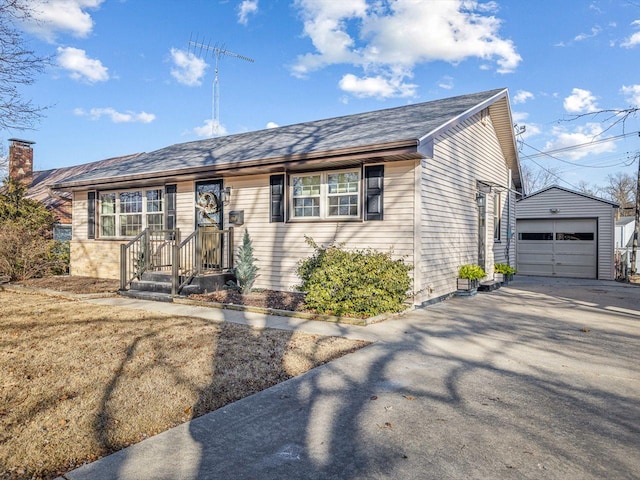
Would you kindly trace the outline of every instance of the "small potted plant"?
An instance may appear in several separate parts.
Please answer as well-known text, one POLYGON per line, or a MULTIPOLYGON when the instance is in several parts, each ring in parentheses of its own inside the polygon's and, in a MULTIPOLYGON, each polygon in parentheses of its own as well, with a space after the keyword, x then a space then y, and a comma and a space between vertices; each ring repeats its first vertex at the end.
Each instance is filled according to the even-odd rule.
POLYGON ((494 264, 494 281, 502 283, 508 283, 513 279, 513 275, 516 273, 516 269, 515 269, 507 264, 499 263, 494 264))
POLYGON ((457 287, 460 294, 465 295, 474 295, 477 291, 479 281, 487 275, 483 268, 478 265, 470 264, 464 264, 459 269, 457 283, 457 287))

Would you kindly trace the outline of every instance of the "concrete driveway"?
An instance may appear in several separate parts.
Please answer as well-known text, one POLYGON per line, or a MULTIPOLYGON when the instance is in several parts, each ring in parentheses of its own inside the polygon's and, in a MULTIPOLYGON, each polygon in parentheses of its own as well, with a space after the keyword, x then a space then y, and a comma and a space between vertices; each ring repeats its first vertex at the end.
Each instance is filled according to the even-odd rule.
POLYGON ((137 479, 556 479, 631 479, 640 477, 640 287, 604 282, 517 277, 510 286, 471 298, 455 298, 365 330, 351 329, 349 336, 377 336, 381 340, 364 349, 65 475, 66 480, 137 479))

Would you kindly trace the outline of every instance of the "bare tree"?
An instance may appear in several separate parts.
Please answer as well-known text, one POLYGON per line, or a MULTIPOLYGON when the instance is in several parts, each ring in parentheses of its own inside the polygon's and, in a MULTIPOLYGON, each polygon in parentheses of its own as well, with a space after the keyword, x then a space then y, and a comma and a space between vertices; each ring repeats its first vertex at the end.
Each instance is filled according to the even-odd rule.
POLYGON ((34 105, 30 99, 24 97, 21 88, 33 84, 38 74, 42 72, 50 60, 35 54, 26 41, 17 27, 18 23, 32 20, 32 10, 27 0, 0 0, 0 130, 22 130, 32 128, 41 117, 45 107, 34 105))
POLYGON ((560 177, 558 169, 554 167, 546 168, 538 167, 540 168, 535 168, 528 164, 521 164, 521 170, 523 177, 523 182, 526 194, 530 194, 544 188, 558 183, 560 177))
POLYGON ((592 185, 587 182, 581 179, 576 185, 577 191, 591 196, 599 196, 600 192, 602 191, 602 187, 596 185, 592 185))
POLYGON ((637 181, 634 175, 622 172, 618 172, 614 174, 610 174, 606 177, 607 183, 602 189, 608 199, 620 205, 620 210, 623 215, 633 215, 636 201, 636 185, 637 181))

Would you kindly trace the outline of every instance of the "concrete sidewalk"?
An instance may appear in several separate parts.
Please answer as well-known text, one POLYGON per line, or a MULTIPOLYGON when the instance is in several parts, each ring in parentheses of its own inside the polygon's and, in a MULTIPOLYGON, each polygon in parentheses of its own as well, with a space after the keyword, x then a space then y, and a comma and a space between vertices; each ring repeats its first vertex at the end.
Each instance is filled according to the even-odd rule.
POLYGON ((520 278, 506 288, 469 298, 457 298, 410 313, 400 319, 366 327, 301 323, 239 313, 188 311, 181 307, 180 314, 221 315, 230 321, 265 323, 284 322, 278 327, 376 340, 373 345, 66 474, 67 480, 222 479, 465 479, 624 479, 638 478, 640 455, 640 288, 608 282, 520 278))

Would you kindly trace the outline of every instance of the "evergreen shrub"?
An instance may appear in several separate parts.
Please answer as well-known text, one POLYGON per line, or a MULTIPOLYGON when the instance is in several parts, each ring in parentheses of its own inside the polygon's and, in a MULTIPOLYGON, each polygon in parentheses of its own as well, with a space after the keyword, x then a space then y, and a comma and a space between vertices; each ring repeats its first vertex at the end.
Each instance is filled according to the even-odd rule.
POLYGON ((312 239, 307 237, 307 243, 315 249, 314 255, 298 263, 297 273, 302 281, 298 289, 306 293, 305 302, 308 307, 319 313, 341 316, 371 317, 382 313, 402 311, 411 283, 409 272, 413 268, 402 260, 392 260, 391 254, 369 249, 363 250, 346 250, 337 246, 319 247, 312 239))

